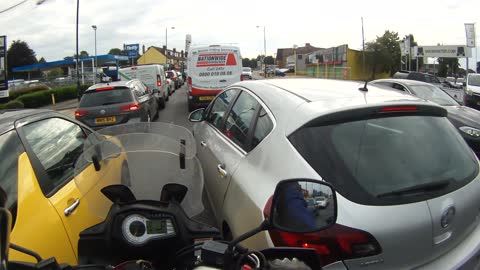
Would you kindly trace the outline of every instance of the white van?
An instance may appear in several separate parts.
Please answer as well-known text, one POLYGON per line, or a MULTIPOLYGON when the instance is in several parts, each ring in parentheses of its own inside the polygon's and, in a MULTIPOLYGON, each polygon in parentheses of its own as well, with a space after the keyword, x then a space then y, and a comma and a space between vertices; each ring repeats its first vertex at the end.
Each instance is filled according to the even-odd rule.
POLYGON ((163 66, 159 64, 151 64, 149 65, 141 65, 135 66, 119 69, 118 73, 119 75, 119 79, 124 81, 128 81, 132 79, 137 79, 141 81, 147 85, 153 92, 157 100, 159 108, 163 109, 167 100, 169 99, 168 91, 165 73, 163 66))
POLYGON ((464 105, 467 106, 475 108, 480 108, 480 74, 474 73, 469 73, 466 78, 466 79, 463 83, 463 84, 465 91, 464 105))
POLYGON ((228 86, 242 80, 242 60, 239 48, 234 46, 212 45, 207 47, 196 47, 189 50, 187 62, 188 76, 187 82, 188 96, 188 105, 189 111, 199 107, 206 107, 212 99, 221 91, 228 86))

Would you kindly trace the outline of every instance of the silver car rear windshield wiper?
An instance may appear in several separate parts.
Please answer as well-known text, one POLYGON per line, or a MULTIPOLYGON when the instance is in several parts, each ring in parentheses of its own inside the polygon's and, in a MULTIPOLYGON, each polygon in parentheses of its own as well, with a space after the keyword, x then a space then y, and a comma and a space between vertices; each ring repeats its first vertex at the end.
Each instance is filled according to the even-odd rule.
POLYGON ((398 196, 408 194, 423 192, 434 191, 442 189, 449 185, 453 180, 452 178, 451 178, 440 181, 420 184, 400 189, 388 192, 382 193, 375 196, 378 198, 380 198, 392 196, 398 196))

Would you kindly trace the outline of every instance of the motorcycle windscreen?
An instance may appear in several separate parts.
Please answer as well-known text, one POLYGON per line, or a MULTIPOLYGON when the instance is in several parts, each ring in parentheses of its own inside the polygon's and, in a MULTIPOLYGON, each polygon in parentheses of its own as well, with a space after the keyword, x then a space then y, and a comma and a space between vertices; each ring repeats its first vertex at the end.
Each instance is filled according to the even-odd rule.
POLYGON ((137 200, 152 200, 159 201, 163 186, 170 183, 180 184, 187 187, 188 191, 181 205, 188 216, 193 217, 201 213, 204 209, 202 201, 202 194, 204 186, 202 166, 196 157, 196 150, 193 136, 188 129, 175 125, 163 123, 138 123, 114 126, 100 130, 89 135, 83 153, 75 164, 75 182, 83 197, 82 203, 87 203, 89 211, 104 219, 107 215, 111 204, 101 192, 102 188, 111 185, 121 184, 129 187, 137 200))

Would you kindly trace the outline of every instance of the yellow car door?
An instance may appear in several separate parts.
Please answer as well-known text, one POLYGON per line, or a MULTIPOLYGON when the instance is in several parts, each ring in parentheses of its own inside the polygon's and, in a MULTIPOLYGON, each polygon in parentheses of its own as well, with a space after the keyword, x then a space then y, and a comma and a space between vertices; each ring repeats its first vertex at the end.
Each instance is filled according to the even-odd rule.
MULTIPOLYGON (((0 184, 7 193, 8 199, 6 204, 12 213, 13 223, 12 231, 10 237, 10 242, 34 251, 44 258, 55 256, 59 262, 75 263, 76 259, 68 237, 61 220, 58 215, 55 209, 43 194, 31 163, 22 143, 15 130, 12 130, 0 135, 0 155, 2 158, 0 162, 0 184)), ((15 261, 20 261, 35 262, 35 258, 11 249, 9 253, 9 259, 15 261)))
POLYGON ((63 223, 75 255, 78 260, 77 252, 79 233, 87 228, 104 221, 98 214, 108 210, 111 204, 100 192, 100 187, 95 185, 101 178, 104 171, 113 166, 119 174, 121 170, 121 163, 110 161, 101 162, 103 168, 98 173, 90 163, 80 170, 73 168, 78 158, 82 158, 83 149, 87 135, 83 129, 75 123, 62 118, 47 118, 22 127, 22 132, 29 145, 34 156, 42 166, 45 175, 39 181, 51 204, 55 209, 63 223), (88 193, 83 189, 79 189, 79 184, 92 189, 88 193))

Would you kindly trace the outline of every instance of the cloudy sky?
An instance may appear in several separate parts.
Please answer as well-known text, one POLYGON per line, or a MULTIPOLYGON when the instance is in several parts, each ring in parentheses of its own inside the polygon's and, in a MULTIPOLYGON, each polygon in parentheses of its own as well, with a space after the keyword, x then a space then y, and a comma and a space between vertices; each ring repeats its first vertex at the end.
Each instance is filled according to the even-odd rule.
MULTIPOLYGON (((165 28, 176 27, 168 30, 168 47, 185 50, 185 34, 192 34, 192 44, 201 45, 216 43, 238 45, 241 49, 243 57, 255 57, 263 52, 263 25, 266 30, 267 54, 272 55, 277 48, 292 47, 294 43, 300 46, 308 42, 317 47, 329 47, 345 44, 354 49, 360 49, 362 42, 360 17, 364 16, 365 41, 372 40, 386 30, 396 31, 403 37, 411 32, 420 45, 458 45, 465 44, 465 34, 464 23, 480 21, 480 0, 425 0, 383 1, 365 0, 321 1, 315 0, 275 1, 243 0, 239 1, 217 0, 194 0, 172 1, 148 0, 80 0, 79 48, 94 54, 94 33, 90 25, 97 24, 97 46, 98 54, 104 54, 114 47, 122 48, 123 44, 139 43, 147 47, 153 45, 162 47, 165 43, 165 28)), ((75 36, 76 0, 45 0, 41 5, 37 5, 38 0, 0 0, 0 12, 20 2, 24 3, 12 9, 0 13, 0 35, 7 35, 9 43, 18 39, 26 41, 36 53, 38 58, 43 57, 48 61, 58 60, 75 53, 75 36)))

